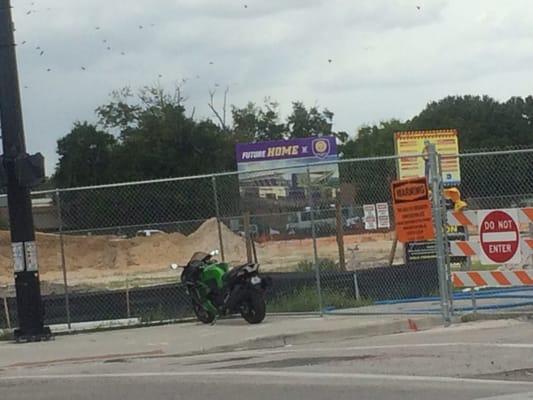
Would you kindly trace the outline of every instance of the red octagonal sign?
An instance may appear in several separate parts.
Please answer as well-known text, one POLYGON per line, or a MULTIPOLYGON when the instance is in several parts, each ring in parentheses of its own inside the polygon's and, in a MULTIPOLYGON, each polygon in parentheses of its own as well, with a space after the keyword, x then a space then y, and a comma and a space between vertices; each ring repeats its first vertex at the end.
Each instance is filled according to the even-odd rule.
POLYGON ((481 257, 482 262, 491 264, 508 263, 520 263, 520 237, 518 221, 518 216, 515 210, 488 210, 478 212, 479 223, 479 233, 482 252, 481 257))

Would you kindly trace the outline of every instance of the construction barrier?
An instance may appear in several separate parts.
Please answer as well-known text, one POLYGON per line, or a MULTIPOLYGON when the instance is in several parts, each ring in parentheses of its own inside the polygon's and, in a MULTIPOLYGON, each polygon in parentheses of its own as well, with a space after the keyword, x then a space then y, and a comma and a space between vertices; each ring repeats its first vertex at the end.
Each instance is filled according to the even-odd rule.
POLYGON ((454 287, 458 288, 471 287, 504 287, 533 285, 533 271, 521 270, 515 271, 485 271, 453 272, 452 275, 452 280, 454 287))
MULTIPOLYGON (((481 255, 481 247, 479 241, 475 240, 471 240, 469 241, 450 241, 450 252, 452 256, 464 256, 468 257, 477 256, 481 255)), ((533 254, 533 239, 529 238, 521 238, 521 250, 524 257, 527 257, 533 254)))
MULTIPOLYGON (((477 226, 478 224, 477 210, 472 210, 468 211, 447 211, 447 223, 450 225, 477 226)), ((533 207, 528 207, 524 208, 519 208, 515 210, 517 210, 520 222, 524 224, 533 223, 533 207)))
POLYGON ((533 255, 533 238, 523 234, 527 228, 532 236, 531 229, 533 225, 533 207, 493 210, 448 211, 447 216, 448 225, 459 225, 473 227, 483 224, 479 229, 480 237, 472 238, 468 241, 450 241, 450 252, 452 256, 461 257, 467 257, 478 256, 483 263, 494 264, 519 264, 523 260, 533 255), (528 224, 528 228, 523 227, 528 224))

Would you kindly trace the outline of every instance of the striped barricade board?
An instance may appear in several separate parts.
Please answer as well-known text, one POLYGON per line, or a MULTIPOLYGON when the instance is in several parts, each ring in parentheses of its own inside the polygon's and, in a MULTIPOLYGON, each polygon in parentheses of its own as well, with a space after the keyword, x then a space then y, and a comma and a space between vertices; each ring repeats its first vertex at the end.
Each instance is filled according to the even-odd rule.
POLYGON ((470 271, 466 272, 460 271, 456 272, 452 272, 452 280, 454 287, 458 288, 471 287, 504 287, 533 285, 533 271, 525 270, 517 270, 513 271, 470 271))

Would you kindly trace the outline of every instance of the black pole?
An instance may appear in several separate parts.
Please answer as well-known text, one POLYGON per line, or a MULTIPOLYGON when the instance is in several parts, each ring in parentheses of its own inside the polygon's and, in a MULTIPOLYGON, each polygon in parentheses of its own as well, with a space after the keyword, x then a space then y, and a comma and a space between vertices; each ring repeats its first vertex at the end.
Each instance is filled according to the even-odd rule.
POLYGON ((17 300, 18 324, 19 328, 15 330, 15 339, 20 340, 39 340, 50 335, 49 329, 44 327, 44 311, 41 298, 31 200, 29 186, 22 182, 20 170, 28 156, 25 144, 18 78, 13 27, 10 0, 0 0, 0 116, 3 150, 3 165, 7 183, 8 204, 12 247, 15 272, 15 281, 17 300))

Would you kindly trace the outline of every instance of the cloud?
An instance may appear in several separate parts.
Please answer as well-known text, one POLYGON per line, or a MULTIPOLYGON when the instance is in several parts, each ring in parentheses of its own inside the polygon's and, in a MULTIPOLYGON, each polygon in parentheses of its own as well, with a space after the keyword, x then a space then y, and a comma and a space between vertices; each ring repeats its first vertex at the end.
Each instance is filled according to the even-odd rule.
POLYGON ((336 128, 354 133, 357 126, 393 117, 408 118, 419 112, 426 103, 449 94, 488 94, 500 98, 526 94, 533 81, 528 69, 532 62, 533 13, 527 0, 507 1, 504 6, 499 0, 311 0, 164 0, 149 3, 143 0, 74 2, 66 0, 15 0, 15 22, 26 131, 30 150, 45 152, 49 173, 55 162, 55 146, 57 138, 67 133, 75 120, 95 120, 94 109, 107 101, 110 91, 128 85, 134 87, 158 83, 170 89, 183 78, 189 78, 184 86, 188 108, 195 107, 197 117, 211 116, 207 106, 208 90, 218 84, 221 89, 230 85, 230 101, 240 106, 250 101, 261 102, 266 95, 278 101, 286 114, 293 99, 323 106, 335 112, 336 128))

